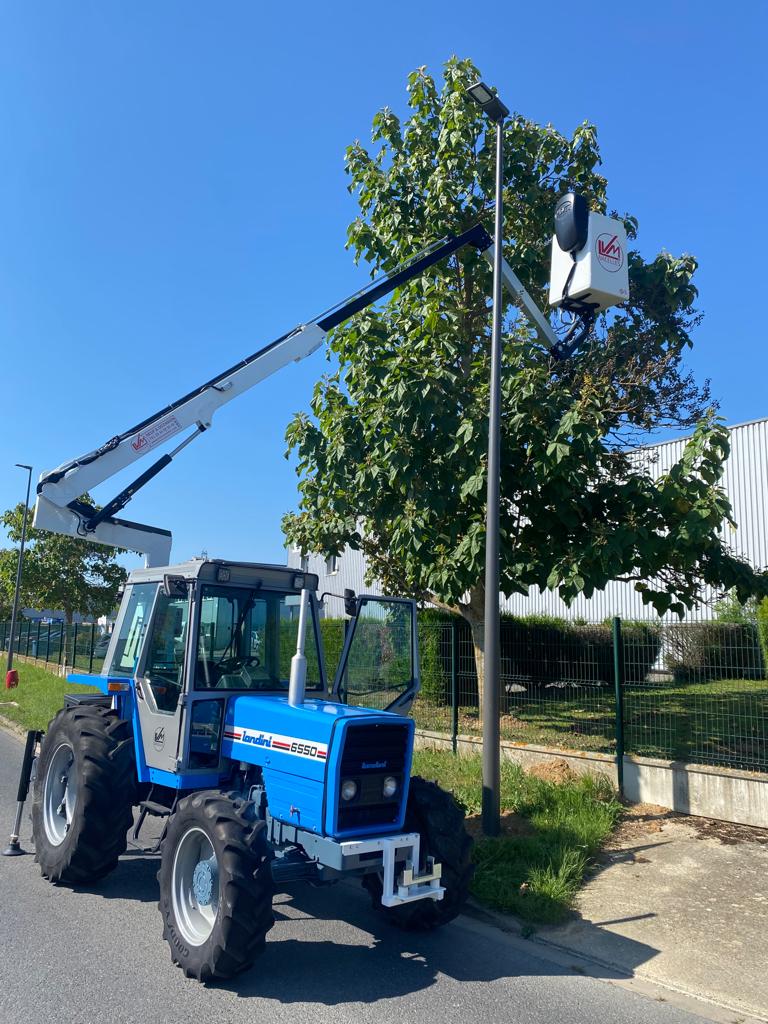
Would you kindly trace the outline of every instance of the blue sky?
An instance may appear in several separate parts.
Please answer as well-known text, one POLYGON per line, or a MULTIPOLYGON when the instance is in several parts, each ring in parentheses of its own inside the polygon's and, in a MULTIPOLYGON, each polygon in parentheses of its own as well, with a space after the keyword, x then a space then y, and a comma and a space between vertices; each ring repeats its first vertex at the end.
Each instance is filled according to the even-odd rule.
MULTIPOLYGON (((343 247, 347 224, 356 213, 343 170, 343 149, 356 138, 367 140, 372 116, 383 105, 406 112, 405 75, 419 64, 438 70, 450 53, 471 57, 512 108, 569 133, 584 118, 597 123, 611 204, 640 218, 639 246, 647 257, 662 248, 699 257, 700 308, 707 314, 688 362, 699 378, 708 377, 730 423, 768 415, 766 340, 760 301, 764 286, 757 241, 767 235, 764 40, 768 25, 765 3, 592 3, 587 19, 569 4, 501 4, 498 28, 480 6, 457 2, 289 4, 174 2, 15 2, 0 8, 0 312, 3 412, 0 440, 0 509, 23 498, 24 475, 13 463, 30 462, 38 473, 93 448, 355 289, 367 279, 343 247)), ((280 515, 296 505, 296 474, 283 457, 285 426, 294 412, 308 407, 312 386, 327 365, 319 352, 221 411, 213 429, 130 504, 126 517, 173 529, 178 560, 206 550, 212 555, 259 561, 283 561, 280 515)), ((108 484, 94 493, 104 501, 113 495, 108 484)))

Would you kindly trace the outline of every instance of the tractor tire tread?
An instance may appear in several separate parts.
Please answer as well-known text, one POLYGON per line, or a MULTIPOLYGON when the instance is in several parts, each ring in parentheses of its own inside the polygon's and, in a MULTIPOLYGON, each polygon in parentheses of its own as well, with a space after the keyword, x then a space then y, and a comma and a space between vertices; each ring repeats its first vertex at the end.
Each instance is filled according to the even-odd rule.
POLYGON ((163 936, 170 948, 172 961, 181 968, 186 976, 206 983, 231 977, 250 967, 265 947, 266 935, 273 925, 271 855, 267 842, 265 822, 254 822, 244 814, 249 804, 238 795, 214 791, 202 791, 180 800, 170 820, 161 845, 161 865, 157 876, 160 886, 159 908, 163 918, 163 936), (183 943, 174 926, 171 896, 173 853, 177 839, 194 819, 207 826, 217 854, 220 886, 219 914, 210 938, 200 946, 190 948, 183 943))
POLYGON ((410 781, 405 830, 420 833, 424 849, 442 866, 441 884, 447 889, 442 900, 425 899, 391 908, 384 907, 381 901, 382 884, 378 873, 363 876, 363 885, 370 895, 374 907, 391 924, 408 931, 429 931, 446 924, 460 913, 467 899, 474 869, 471 859, 473 843, 464 826, 465 812, 452 795, 432 781, 414 775, 410 781))
POLYGON ((135 777, 132 733, 130 723, 122 719, 111 709, 93 705, 71 709, 63 708, 55 715, 43 740, 34 791, 32 812, 36 851, 35 858, 40 866, 42 875, 55 884, 63 883, 80 885, 99 880, 113 870, 127 845, 127 832, 131 824, 135 777), (61 741, 68 741, 74 749, 78 789, 72 824, 72 840, 68 835, 60 845, 54 846, 48 841, 42 819, 42 802, 47 758, 61 741))

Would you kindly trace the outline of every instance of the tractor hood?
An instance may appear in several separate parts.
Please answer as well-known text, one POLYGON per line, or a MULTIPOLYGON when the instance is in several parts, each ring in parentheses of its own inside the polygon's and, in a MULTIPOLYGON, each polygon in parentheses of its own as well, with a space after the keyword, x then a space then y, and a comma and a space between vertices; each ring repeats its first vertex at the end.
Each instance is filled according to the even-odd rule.
POLYGON ((414 721, 393 713, 368 710, 319 699, 308 699, 298 707, 290 705, 286 696, 242 695, 229 699, 222 742, 223 756, 262 767, 270 814, 278 819, 323 835, 372 834, 386 828, 402 828, 413 744, 414 721), (396 775, 401 783, 395 802, 375 809, 366 800, 386 775, 396 775), (343 807, 339 795, 341 782, 346 778, 356 779, 360 791, 357 801, 343 807))

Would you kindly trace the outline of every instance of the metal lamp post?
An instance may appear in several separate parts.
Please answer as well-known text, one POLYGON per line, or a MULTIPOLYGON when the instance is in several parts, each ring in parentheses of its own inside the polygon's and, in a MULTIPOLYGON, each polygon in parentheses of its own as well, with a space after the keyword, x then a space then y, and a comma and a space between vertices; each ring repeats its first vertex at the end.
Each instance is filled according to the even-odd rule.
POLYGON ((468 94, 496 125, 495 223, 494 232, 493 297, 489 420, 486 533, 484 639, 483 755, 482 828, 487 836, 497 836, 500 831, 500 612, 499 606, 500 576, 500 460, 502 275, 503 203, 503 125, 509 110, 484 82, 478 82, 467 89, 468 94))
POLYGON ((29 502, 31 483, 32 467, 24 464, 16 464, 17 467, 28 471, 28 478, 25 503, 21 538, 17 569, 8 653, 6 681, 6 687, 16 686, 19 677, 13 668, 14 645, 23 566, 23 560, 26 537, 29 502))

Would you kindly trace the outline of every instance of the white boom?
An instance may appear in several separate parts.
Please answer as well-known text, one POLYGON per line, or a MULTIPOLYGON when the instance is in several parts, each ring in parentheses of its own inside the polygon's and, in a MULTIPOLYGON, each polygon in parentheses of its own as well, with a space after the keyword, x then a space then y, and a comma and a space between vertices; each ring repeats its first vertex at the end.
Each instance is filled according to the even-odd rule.
MULTIPOLYGON (((215 411, 290 363, 304 359, 320 347, 330 329, 468 243, 493 263, 493 241, 479 224, 460 235, 440 242, 406 266, 374 284, 310 323, 298 327, 169 406, 94 450, 41 475, 38 485, 34 519, 35 527, 108 545, 121 547, 144 554, 147 567, 169 564, 172 536, 169 531, 115 518, 115 513, 121 510, 140 488, 167 466, 179 451, 210 427, 215 411), (160 458, 99 511, 79 500, 80 496, 121 471, 189 428, 194 428, 175 448, 160 458)), ((503 282, 531 319, 542 343, 555 355, 559 355, 562 345, 544 316, 505 260, 503 266, 503 282)))
POLYGON ((200 433, 209 428, 215 411, 293 361, 299 361, 315 351, 322 343, 327 333, 315 323, 298 328, 251 360, 246 360, 226 374, 126 432, 112 439, 100 448, 41 475, 35 509, 34 523, 36 527, 140 552, 145 555, 147 566, 168 564, 172 540, 171 532, 117 519, 109 515, 96 524, 88 523, 96 511, 76 500, 83 494, 126 468, 186 429, 194 426, 195 430, 120 495, 119 508, 123 506, 138 489, 171 461, 175 455, 200 433))

